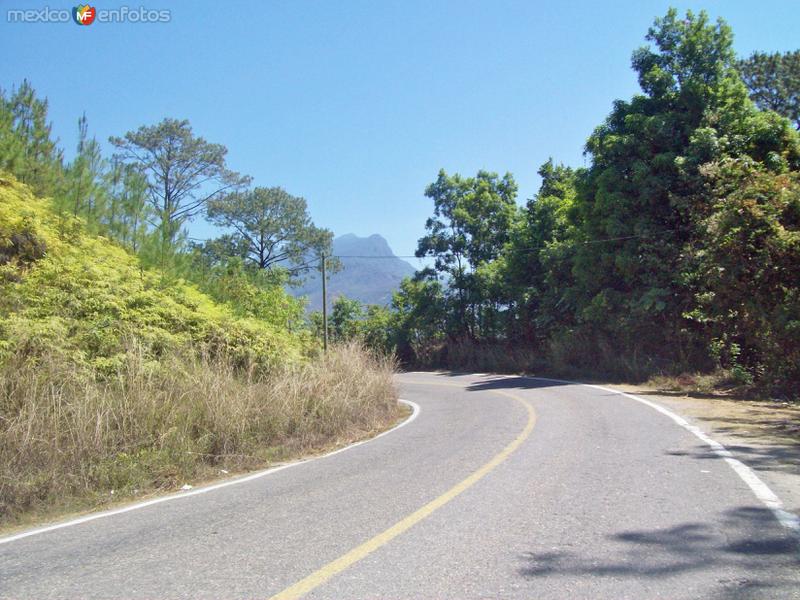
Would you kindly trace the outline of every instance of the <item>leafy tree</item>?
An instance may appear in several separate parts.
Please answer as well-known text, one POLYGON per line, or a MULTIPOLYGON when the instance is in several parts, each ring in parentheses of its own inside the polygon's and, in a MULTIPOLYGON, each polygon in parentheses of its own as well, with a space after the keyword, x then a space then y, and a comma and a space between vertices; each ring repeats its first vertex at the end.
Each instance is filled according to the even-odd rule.
MULTIPOLYGON (((694 306, 694 294, 700 282, 695 263, 695 249, 702 230, 700 224, 713 208, 708 200, 707 182, 700 172, 701 165, 728 157, 748 156, 778 171, 798 165, 798 141, 787 121, 771 113, 761 113, 755 109, 735 68, 731 29, 721 20, 712 25, 704 12, 681 19, 673 9, 657 20, 646 38, 654 44, 635 51, 632 62, 643 92, 628 102, 618 100, 605 123, 594 131, 585 148, 593 161, 580 185, 575 204, 576 238, 574 266, 575 286, 564 295, 576 298, 577 319, 594 338, 595 354, 613 356, 622 353, 634 357, 628 373, 671 363, 695 362, 701 333, 682 316, 694 306)), ((597 361, 597 356, 586 356, 586 361, 597 361)))
POLYGON ((571 285, 571 246, 573 234, 570 216, 575 201, 577 180, 582 172, 563 165, 556 165, 551 158, 539 168, 538 173, 543 180, 536 196, 528 201, 523 215, 513 231, 510 242, 504 251, 500 277, 504 280, 509 288, 510 302, 514 303, 514 321, 510 323, 509 337, 522 336, 527 342, 540 343, 556 323, 565 324, 569 319, 565 305, 559 293, 571 285))
POLYGON ((366 347, 373 350, 387 354, 393 352, 395 348, 392 334, 391 325, 392 313, 388 307, 379 305, 368 305, 361 324, 361 337, 366 347))
POLYGON ((149 200, 157 216, 158 226, 164 245, 169 248, 174 245, 183 224, 203 210, 208 201, 229 190, 236 189, 250 180, 228 169, 225 162, 227 150, 223 145, 211 143, 200 137, 195 137, 188 120, 165 119, 155 126, 141 126, 138 130, 126 133, 124 137, 111 137, 110 141, 117 150, 116 159, 136 166, 146 177, 149 200))
POLYGON ((799 172, 775 173, 747 158, 726 160, 705 166, 704 173, 712 183, 715 211, 702 223, 705 231, 700 271, 704 285, 698 292, 698 308, 689 316, 710 325, 713 353, 720 365, 733 370, 744 369, 747 379, 764 378, 789 394, 800 395, 800 176, 799 172))
POLYGON ((416 255, 434 257, 434 271, 448 280, 456 312, 449 328, 455 337, 466 335, 474 339, 481 333, 481 326, 486 324, 484 309, 496 312, 498 298, 485 296, 476 281, 476 269, 498 257, 504 245, 508 242, 513 223, 518 216, 516 201, 517 185, 509 172, 501 178, 496 174, 480 170, 475 178, 464 178, 457 174, 450 176, 442 169, 435 182, 426 189, 425 195, 434 201, 434 215, 425 222, 427 234, 419 240, 416 255))
POLYGON ((416 278, 407 278, 402 281, 399 290, 394 293, 392 303, 393 312, 390 325, 399 358, 410 363, 433 364, 439 346, 445 340, 448 318, 448 308, 441 282, 426 277, 422 272, 416 278))
POLYGON ((751 99, 761 108, 765 110, 771 110, 791 120, 797 129, 800 129, 800 50, 784 53, 773 53, 755 52, 749 58, 739 62, 738 68, 750 92, 751 99))
MULTIPOLYGON (((357 300, 340 296, 334 301, 329 320, 329 335, 332 342, 347 342, 358 339, 367 349, 383 354, 391 354, 394 350, 391 321, 393 316, 388 307, 377 305, 365 305, 357 300)), ((320 311, 313 311, 310 316, 311 326, 317 338, 321 339, 323 335, 323 319, 320 311)))
POLYGON ((342 295, 338 297, 334 300, 330 317, 330 335, 334 341, 347 341, 355 339, 360 335, 360 322, 363 317, 363 308, 360 302, 354 299, 349 299, 342 295))
POLYGON ((331 231, 316 227, 309 216, 305 199, 291 195, 279 187, 268 188, 257 187, 250 191, 227 194, 209 202, 207 209, 208 216, 217 225, 235 230, 232 234, 223 237, 216 245, 225 247, 261 269, 270 269, 279 264, 285 267, 290 276, 296 276, 314 267, 308 263, 309 256, 331 255, 333 235, 331 231))

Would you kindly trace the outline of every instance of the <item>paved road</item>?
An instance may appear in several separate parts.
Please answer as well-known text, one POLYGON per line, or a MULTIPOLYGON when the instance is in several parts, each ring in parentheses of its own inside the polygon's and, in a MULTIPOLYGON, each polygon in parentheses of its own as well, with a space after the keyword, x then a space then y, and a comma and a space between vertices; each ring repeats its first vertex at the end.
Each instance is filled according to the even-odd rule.
POLYGON ((280 598, 297 597, 342 599, 355 598, 800 598, 800 548, 797 537, 780 524, 725 461, 703 451, 700 440, 652 408, 604 390, 525 379, 411 373, 398 377, 403 396, 422 407, 415 421, 380 438, 344 452, 237 485, 0 544, 0 598, 280 598))

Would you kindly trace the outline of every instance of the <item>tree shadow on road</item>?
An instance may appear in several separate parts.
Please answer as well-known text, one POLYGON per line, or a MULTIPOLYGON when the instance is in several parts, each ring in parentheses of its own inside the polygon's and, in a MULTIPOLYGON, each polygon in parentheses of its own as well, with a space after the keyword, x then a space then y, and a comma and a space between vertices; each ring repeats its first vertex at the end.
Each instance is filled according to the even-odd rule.
POLYGON ((597 553, 591 547, 581 552, 562 550, 531 551, 519 557, 523 563, 518 572, 525 578, 556 577, 608 577, 616 579, 634 578, 638 580, 668 578, 710 570, 719 587, 721 596, 726 598, 775 597, 800 597, 800 540, 790 532, 780 527, 769 510, 750 506, 743 506, 726 511, 707 523, 693 522, 662 529, 642 530, 625 530, 606 536, 607 541, 597 553))
MULTIPOLYGON (((754 470, 763 471, 781 472, 800 475, 800 449, 794 445, 748 446, 727 444, 725 447, 754 470)), ((704 445, 698 445, 689 450, 680 450, 668 451, 667 454, 675 456, 686 456, 700 460, 718 460, 722 458, 708 447, 704 445)))
MULTIPOLYGON (((725 447, 756 471, 775 471, 792 474, 800 475, 800 445, 793 439, 767 439, 765 444, 747 444, 747 437, 760 441, 764 439, 764 432, 756 431, 750 434, 739 426, 765 426, 776 427, 774 420, 762 420, 727 417, 723 419, 731 425, 728 429, 712 422, 719 421, 721 417, 708 418, 696 416, 692 418, 704 421, 710 421, 715 431, 731 434, 741 438, 744 443, 738 444, 727 443, 725 447)), ((466 387, 466 391, 479 391, 508 389, 527 390, 569 386, 575 384, 549 379, 536 379, 518 376, 486 376, 479 381, 471 383, 466 387)), ((720 457, 704 446, 699 446, 693 453, 681 453, 700 459, 720 457)), ((605 392, 594 389, 593 394, 606 397, 617 396, 617 392, 605 392)))
POLYGON ((529 377, 513 376, 498 377, 494 376, 488 376, 481 380, 472 383, 466 387, 466 391, 508 390, 508 389, 527 390, 555 387, 574 385, 567 382, 562 382, 557 380, 541 379, 534 379, 529 377))

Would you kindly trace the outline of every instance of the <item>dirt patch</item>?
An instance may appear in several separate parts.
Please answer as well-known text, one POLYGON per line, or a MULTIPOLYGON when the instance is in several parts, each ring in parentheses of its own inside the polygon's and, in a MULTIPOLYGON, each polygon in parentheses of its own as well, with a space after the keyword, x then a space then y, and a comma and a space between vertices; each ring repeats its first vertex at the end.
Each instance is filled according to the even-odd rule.
POLYGON ((736 437, 745 440, 784 444, 800 448, 800 404, 769 400, 751 400, 722 395, 686 395, 681 392, 676 392, 635 385, 612 385, 611 387, 639 395, 650 396, 665 405, 673 407, 680 413, 706 425, 713 432, 736 437))

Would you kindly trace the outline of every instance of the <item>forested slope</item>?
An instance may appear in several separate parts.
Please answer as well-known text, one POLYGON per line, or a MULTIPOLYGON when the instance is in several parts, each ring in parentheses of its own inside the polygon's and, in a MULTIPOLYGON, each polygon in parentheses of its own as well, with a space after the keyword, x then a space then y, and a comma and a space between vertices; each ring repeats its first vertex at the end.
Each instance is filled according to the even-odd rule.
POLYGON ((265 290, 258 318, 241 314, 234 306, 215 300, 183 280, 142 264, 140 259, 110 239, 90 232, 84 219, 59 212, 51 200, 38 198, 9 174, 0 174, 0 516, 0 522, 13 521, 26 513, 101 506, 116 498, 137 497, 156 489, 168 489, 235 469, 258 467, 299 452, 367 434, 396 418, 391 361, 371 357, 355 346, 338 348, 322 358, 309 331, 294 319, 298 310, 285 310, 284 304, 294 302, 279 289, 265 290))
POLYGON ((615 100, 606 119, 591 132, 585 145, 586 167, 574 168, 549 160, 540 167, 541 187, 522 207, 515 176, 482 170, 471 176, 441 170, 424 192, 433 209, 415 253, 432 265, 401 285, 383 337, 408 363, 464 369, 530 371, 641 381, 653 375, 684 376, 686 380, 711 373, 723 387, 746 387, 782 397, 800 397, 800 143, 798 111, 800 52, 736 59, 732 30, 722 19, 712 23, 707 14, 671 11, 655 20, 645 37, 648 44, 632 52, 631 65, 641 88, 632 98, 615 100))
POLYGON ((289 331, 289 324, 235 316, 229 307, 213 301, 194 286, 178 279, 167 282, 157 270, 144 269, 137 258, 108 239, 88 233, 82 219, 55 213, 49 201, 35 198, 28 188, 7 175, 0 178, 0 258, 2 273, 0 284, 0 332, 3 355, 26 354, 60 354, 91 371, 112 373, 123 364, 126 354, 134 343, 150 357, 190 348, 225 355, 240 363, 251 361, 266 367, 281 362, 298 362, 310 345, 309 339, 289 331))

